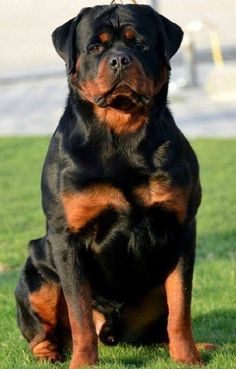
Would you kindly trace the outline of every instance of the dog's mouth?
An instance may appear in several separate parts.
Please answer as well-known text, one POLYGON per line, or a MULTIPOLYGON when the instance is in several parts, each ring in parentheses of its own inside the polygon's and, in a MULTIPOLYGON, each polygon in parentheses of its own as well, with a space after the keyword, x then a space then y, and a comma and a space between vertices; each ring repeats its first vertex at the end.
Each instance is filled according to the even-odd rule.
POLYGON ((151 99, 144 95, 139 94, 126 84, 122 83, 116 85, 110 90, 102 96, 94 96, 94 103, 100 107, 105 108, 110 107, 114 109, 119 110, 126 112, 130 112, 135 110, 141 107, 149 105, 151 99))
POLYGON ((133 110, 136 106, 136 103, 130 97, 121 95, 119 96, 118 94, 118 96, 114 98, 110 105, 111 107, 118 110, 129 111, 133 110))

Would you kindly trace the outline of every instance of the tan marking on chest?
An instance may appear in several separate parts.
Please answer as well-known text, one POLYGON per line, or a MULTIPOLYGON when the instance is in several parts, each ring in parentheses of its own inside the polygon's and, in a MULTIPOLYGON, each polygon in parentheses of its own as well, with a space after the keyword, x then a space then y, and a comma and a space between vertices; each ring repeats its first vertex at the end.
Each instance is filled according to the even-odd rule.
POLYGON ((78 193, 62 193, 62 202, 64 209, 67 222, 69 227, 72 232, 76 232, 83 228, 86 224, 97 216, 104 210, 109 207, 112 207, 122 211, 128 210, 129 204, 120 190, 113 187, 109 185, 103 185, 101 184, 92 186, 78 193))
POLYGON ((155 179, 151 179, 147 185, 143 185, 136 188, 134 192, 135 194, 144 205, 148 207, 155 205, 160 205, 170 211, 175 213, 177 217, 180 222, 184 222, 187 214, 187 209, 189 196, 189 192, 188 190, 173 186, 162 182, 155 179))

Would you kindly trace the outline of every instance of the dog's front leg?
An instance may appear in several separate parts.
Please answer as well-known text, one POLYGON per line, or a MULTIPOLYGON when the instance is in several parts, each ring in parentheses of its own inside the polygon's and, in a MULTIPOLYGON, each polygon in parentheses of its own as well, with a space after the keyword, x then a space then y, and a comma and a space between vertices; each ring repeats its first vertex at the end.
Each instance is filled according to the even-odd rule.
POLYGON ((97 344, 97 338, 92 317, 92 310, 91 291, 88 280, 87 280, 84 272, 83 261, 78 255, 78 251, 74 246, 70 244, 68 235, 66 234, 60 235, 55 233, 50 238, 52 246, 54 260, 68 308, 69 319, 71 328, 73 349, 70 369, 76 369, 83 366, 92 365, 98 361, 97 344))
POLYGON ((195 238, 195 224, 183 234, 180 240, 182 249, 184 249, 183 256, 180 257, 176 266, 168 276, 165 283, 165 287, 166 291, 168 308, 168 321, 167 328, 169 340, 169 348, 171 357, 176 361, 185 363, 194 364, 202 363, 199 353, 195 345, 192 334, 191 319, 191 305, 192 281, 194 260, 195 238))

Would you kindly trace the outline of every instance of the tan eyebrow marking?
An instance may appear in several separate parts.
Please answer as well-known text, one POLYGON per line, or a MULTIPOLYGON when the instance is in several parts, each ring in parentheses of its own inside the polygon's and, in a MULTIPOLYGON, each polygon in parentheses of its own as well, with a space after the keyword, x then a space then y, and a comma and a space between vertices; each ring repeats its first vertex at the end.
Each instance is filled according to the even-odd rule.
POLYGON ((110 41, 111 37, 111 35, 107 32, 103 32, 99 35, 99 39, 102 43, 106 43, 110 41))
POLYGON ((130 29, 126 29, 124 33, 124 35, 126 39, 130 40, 134 39, 136 34, 134 30, 130 29))

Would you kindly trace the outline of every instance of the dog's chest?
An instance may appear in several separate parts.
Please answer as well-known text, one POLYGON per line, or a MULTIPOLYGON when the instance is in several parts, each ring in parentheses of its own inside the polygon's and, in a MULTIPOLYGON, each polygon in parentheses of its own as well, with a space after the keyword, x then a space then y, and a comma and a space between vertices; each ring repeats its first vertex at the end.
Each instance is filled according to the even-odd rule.
POLYGON ((138 295, 142 289, 160 282, 169 267, 169 258, 166 266, 166 253, 172 254, 173 248, 173 240, 175 239, 176 225, 184 222, 187 215, 189 194, 186 190, 173 185, 168 181, 162 180, 153 175, 144 182, 136 183, 128 188, 122 189, 122 186, 115 186, 110 183, 96 183, 77 193, 62 193, 62 201, 68 229, 83 241, 87 251, 88 263, 88 269, 91 273, 90 278, 94 290, 103 295, 107 294, 125 301, 138 295), (129 290, 127 297, 124 292, 129 290), (103 285, 104 290, 99 291, 103 285))
POLYGON ((62 192, 62 200, 66 221, 71 232, 79 232, 85 228, 93 222, 95 224, 100 215, 108 210, 112 210, 118 214, 129 219, 136 209, 143 209, 143 213, 151 208, 158 208, 165 209, 168 213, 172 213, 180 223, 184 222, 186 216, 188 203, 188 192, 180 187, 171 185, 158 179, 153 176, 144 184, 136 184, 128 191, 122 191, 121 187, 116 187, 110 184, 99 183, 92 185, 81 191, 74 193, 62 192))

